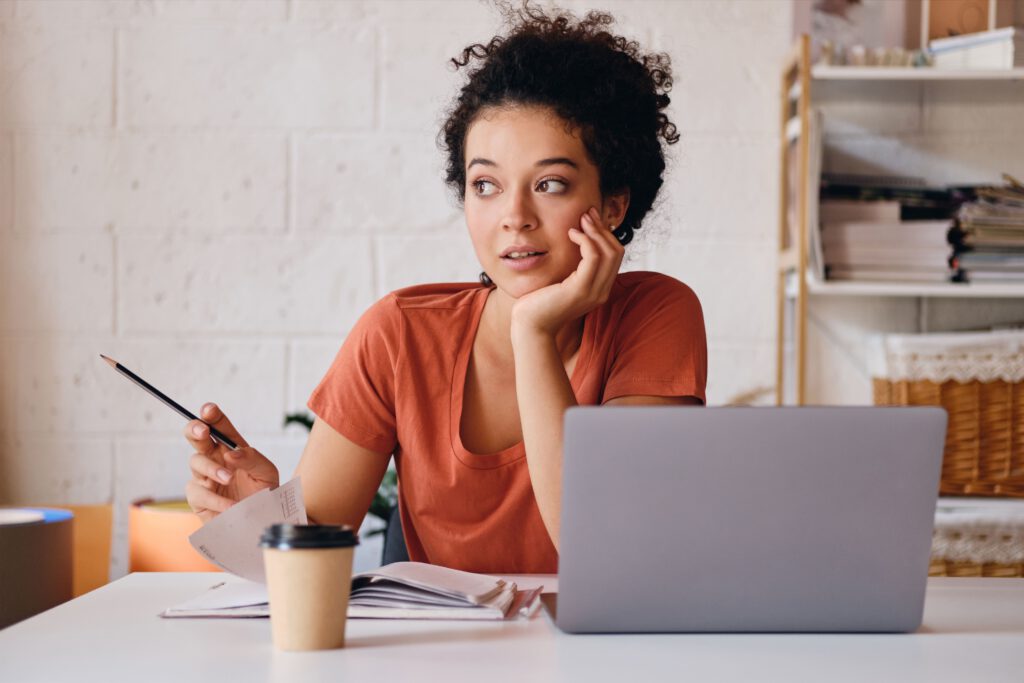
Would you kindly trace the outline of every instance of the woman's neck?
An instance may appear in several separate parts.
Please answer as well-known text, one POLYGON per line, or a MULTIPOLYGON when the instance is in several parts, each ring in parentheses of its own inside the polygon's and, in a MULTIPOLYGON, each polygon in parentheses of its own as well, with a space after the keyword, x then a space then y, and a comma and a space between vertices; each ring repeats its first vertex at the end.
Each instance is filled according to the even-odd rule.
MULTIPOLYGON (((501 357, 511 360, 513 356, 513 349, 511 339, 511 315, 516 299, 504 294, 499 288, 493 288, 489 293, 484 309, 480 326, 488 336, 495 352, 501 357)), ((584 318, 581 317, 567 324, 556 334, 555 343, 563 362, 567 362, 578 350, 582 341, 584 318)))

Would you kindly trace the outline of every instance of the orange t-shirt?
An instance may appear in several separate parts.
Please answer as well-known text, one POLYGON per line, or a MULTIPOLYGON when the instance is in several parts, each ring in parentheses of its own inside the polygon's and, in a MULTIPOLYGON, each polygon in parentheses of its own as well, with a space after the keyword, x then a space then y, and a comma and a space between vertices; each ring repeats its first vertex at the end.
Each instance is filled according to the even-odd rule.
MULTIPOLYGON (((475 283, 422 285, 395 291, 374 304, 359 320, 346 339, 332 365, 308 401, 308 408, 352 442, 382 454, 394 453, 399 481, 399 509, 410 559, 484 573, 556 573, 558 557, 541 518, 532 489, 523 442, 491 455, 469 452, 460 441, 460 420, 468 361, 489 289, 475 283)), ((579 405, 595 405, 627 395, 694 396, 704 402, 707 358, 703 314, 695 293, 683 283, 659 273, 631 272, 618 275, 608 301, 585 316, 582 340, 571 381, 579 405)))

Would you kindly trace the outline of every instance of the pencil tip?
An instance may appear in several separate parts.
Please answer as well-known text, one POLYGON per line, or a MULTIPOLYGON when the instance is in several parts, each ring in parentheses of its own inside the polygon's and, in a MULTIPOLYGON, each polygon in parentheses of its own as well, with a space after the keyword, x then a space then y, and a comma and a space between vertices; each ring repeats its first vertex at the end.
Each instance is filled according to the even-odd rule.
POLYGON ((116 361, 102 354, 99 354, 105 361, 113 367, 116 367, 116 361))

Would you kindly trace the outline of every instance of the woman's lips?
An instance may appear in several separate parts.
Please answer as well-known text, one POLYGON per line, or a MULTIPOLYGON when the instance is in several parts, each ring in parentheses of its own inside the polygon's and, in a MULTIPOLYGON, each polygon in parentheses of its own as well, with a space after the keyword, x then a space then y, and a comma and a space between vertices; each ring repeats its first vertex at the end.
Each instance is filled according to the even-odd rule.
POLYGON ((518 271, 523 271, 531 269, 538 266, 547 255, 547 252, 520 258, 502 257, 501 260, 508 268, 518 271))

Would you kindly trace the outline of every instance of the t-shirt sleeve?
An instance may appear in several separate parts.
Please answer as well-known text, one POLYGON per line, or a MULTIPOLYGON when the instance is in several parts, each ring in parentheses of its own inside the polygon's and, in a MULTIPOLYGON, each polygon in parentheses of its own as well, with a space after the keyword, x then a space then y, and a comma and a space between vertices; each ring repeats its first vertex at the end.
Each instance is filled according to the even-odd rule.
POLYGON ((696 294, 685 284, 667 276, 661 276, 643 284, 632 294, 616 328, 611 365, 601 402, 624 396, 639 395, 671 397, 693 396, 704 402, 707 372, 707 346, 702 308, 696 294))
POLYGON ((395 408, 395 374, 401 351, 402 315, 394 296, 389 295, 368 308, 348 335, 327 372, 309 398, 307 405, 317 416, 341 434, 358 445, 381 454, 391 454, 397 443, 395 408))

